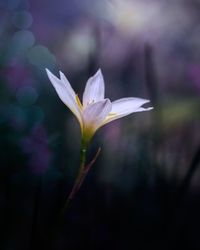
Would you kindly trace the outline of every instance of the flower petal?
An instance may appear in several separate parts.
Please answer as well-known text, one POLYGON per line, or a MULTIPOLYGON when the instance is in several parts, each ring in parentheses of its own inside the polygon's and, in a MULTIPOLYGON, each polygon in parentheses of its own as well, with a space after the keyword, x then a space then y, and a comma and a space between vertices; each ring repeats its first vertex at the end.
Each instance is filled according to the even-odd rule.
POLYGON ((93 77, 89 78, 86 84, 86 86, 83 95, 83 107, 86 108, 87 106, 88 105, 95 102, 101 101, 104 99, 105 91, 105 86, 103 76, 101 70, 99 69, 93 77))
POLYGON ((112 121, 128 115, 132 113, 146 111, 153 109, 152 107, 146 108, 140 107, 144 104, 149 102, 149 100, 138 98, 131 97, 129 98, 123 98, 112 102, 112 109, 110 113, 106 118, 103 124, 105 124, 112 121))
POLYGON ((91 133, 94 133, 98 128, 102 126, 102 123, 105 119, 110 111, 111 111, 112 105, 109 99, 105 99, 102 101, 100 101, 93 104, 88 105, 84 111, 83 110, 84 128, 86 130, 91 130, 91 133))
POLYGON ((71 95, 71 96, 75 98, 76 95, 74 91, 69 82, 65 76, 60 70, 59 72, 61 81, 66 85, 68 91, 71 95))
POLYGON ((149 111, 155 108, 151 107, 145 108, 141 107, 139 108, 134 112, 138 112, 149 111))
POLYGON ((60 75, 61 79, 58 78, 54 75, 47 69, 46 70, 47 74, 58 95, 64 104, 72 111, 79 121, 79 122, 82 128, 82 119, 81 112, 78 105, 76 101, 76 97, 75 93, 70 84, 62 72, 60 72, 60 75))

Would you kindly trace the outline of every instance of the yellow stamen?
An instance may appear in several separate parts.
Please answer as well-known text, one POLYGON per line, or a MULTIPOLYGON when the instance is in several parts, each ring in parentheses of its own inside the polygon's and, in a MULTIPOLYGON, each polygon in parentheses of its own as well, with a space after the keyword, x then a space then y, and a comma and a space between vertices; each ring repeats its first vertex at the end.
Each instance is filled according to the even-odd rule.
POLYGON ((107 115, 110 116, 114 116, 118 114, 114 112, 111 112, 107 115))
POLYGON ((111 119, 109 118, 113 118, 112 117, 117 115, 118 114, 114 112, 110 112, 107 116, 104 121, 105 122, 109 120, 111 119))
POLYGON ((82 110, 83 108, 82 104, 77 94, 76 95, 76 101, 80 109, 82 110))

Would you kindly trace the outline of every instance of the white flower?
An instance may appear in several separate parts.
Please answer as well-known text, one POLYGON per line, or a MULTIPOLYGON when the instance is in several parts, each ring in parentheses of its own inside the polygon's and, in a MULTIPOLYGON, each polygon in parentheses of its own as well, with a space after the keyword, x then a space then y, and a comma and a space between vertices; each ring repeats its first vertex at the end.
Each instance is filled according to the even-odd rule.
POLYGON ((83 95, 82 104, 77 94, 76 95, 65 75, 60 71, 60 79, 54 75, 46 68, 47 74, 57 93, 60 98, 63 102, 73 113, 77 118, 80 124, 82 136, 90 140, 98 128, 112 121, 128 115, 135 112, 147 111, 153 109, 152 107, 144 108, 142 105, 149 102, 149 100, 138 98, 132 97, 119 99, 113 102, 111 102, 107 97, 105 100, 105 88, 103 76, 101 70, 98 70, 95 75, 88 79, 83 95))

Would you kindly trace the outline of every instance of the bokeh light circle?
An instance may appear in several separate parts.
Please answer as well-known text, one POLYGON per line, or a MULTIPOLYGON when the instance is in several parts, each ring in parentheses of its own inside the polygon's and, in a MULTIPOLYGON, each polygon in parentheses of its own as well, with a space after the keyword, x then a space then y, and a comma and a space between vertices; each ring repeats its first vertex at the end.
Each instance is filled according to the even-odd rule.
POLYGON ((56 61, 54 56, 46 47, 39 45, 37 45, 30 49, 30 50, 28 54, 28 58, 31 64, 35 65, 38 68, 43 70, 44 68, 48 68, 50 69, 54 67, 56 61))
POLYGON ((22 10, 24 11, 19 11, 14 14, 12 20, 13 24, 18 28, 21 29, 25 29, 29 28, 32 24, 33 20, 32 16, 28 11, 22 10))
POLYGON ((32 32, 31 32, 27 30, 22 30, 15 33, 12 38, 11 43, 12 52, 21 53, 21 52, 26 50, 33 46, 35 42, 35 38, 32 32))

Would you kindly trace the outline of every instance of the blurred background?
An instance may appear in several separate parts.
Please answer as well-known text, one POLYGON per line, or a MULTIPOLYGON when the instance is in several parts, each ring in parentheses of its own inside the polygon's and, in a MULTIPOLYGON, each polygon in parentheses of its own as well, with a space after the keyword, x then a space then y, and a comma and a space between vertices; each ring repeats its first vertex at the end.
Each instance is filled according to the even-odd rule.
POLYGON ((200 131, 200 0, 103 0, 99 1, 85 0, 42 0, 0 0, 0 196, 0 219, 1 223, 0 250, 67 249, 148 249, 200 249, 199 231, 200 227, 200 131), (98 147, 102 148, 101 154, 89 173, 82 187, 65 214, 62 225, 54 230, 58 214, 71 189, 77 173, 79 164, 80 128, 74 116, 60 100, 47 77, 45 67, 57 75, 60 69, 66 75, 76 92, 81 96, 87 79, 97 71, 98 67, 102 69, 106 85, 106 96, 112 100, 132 96, 150 99, 154 110, 150 112, 137 113, 111 123, 99 130, 93 141, 88 154, 88 162, 92 159, 98 147))

